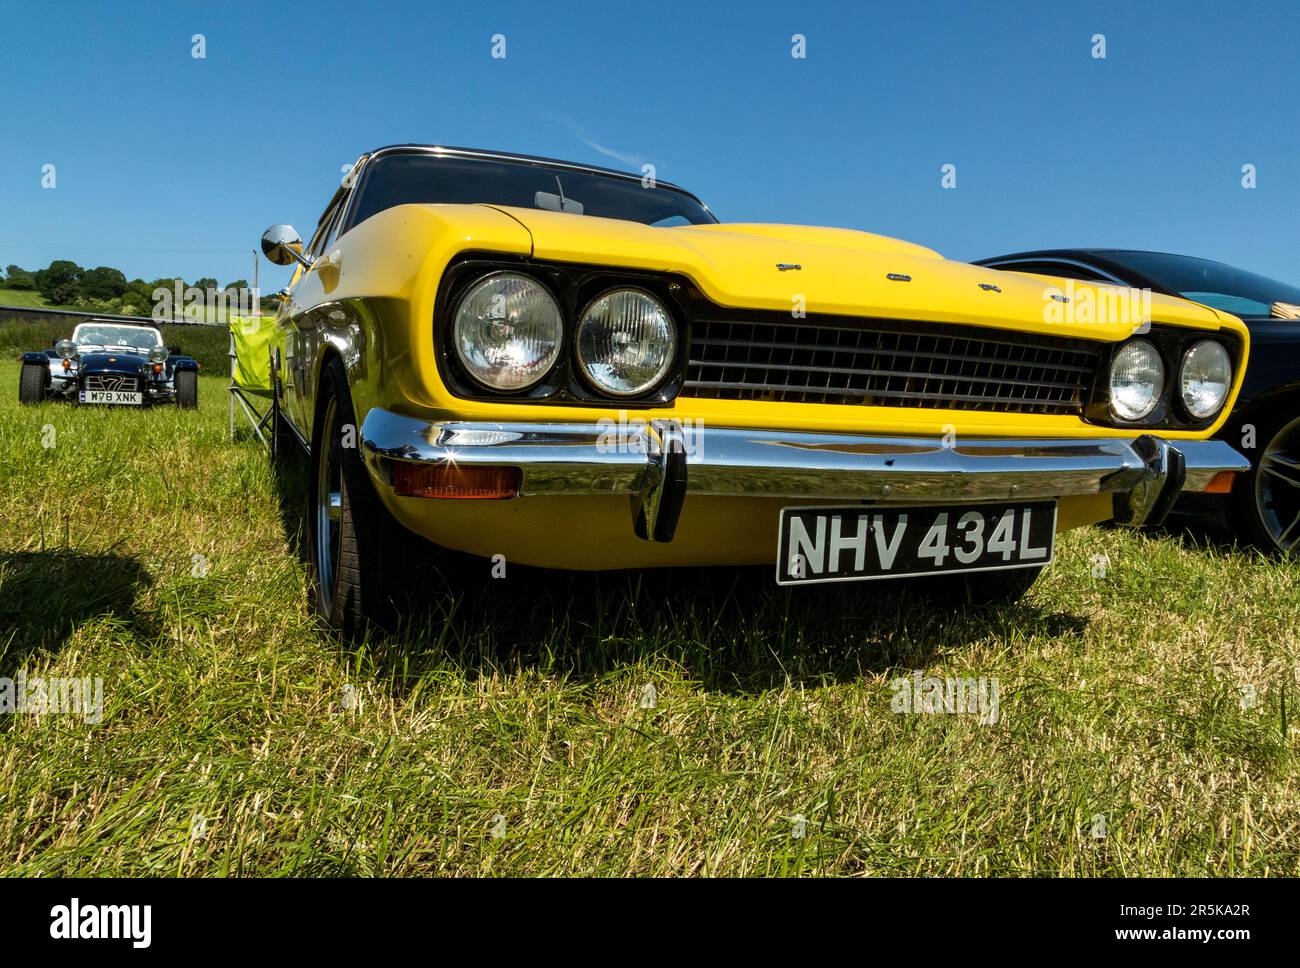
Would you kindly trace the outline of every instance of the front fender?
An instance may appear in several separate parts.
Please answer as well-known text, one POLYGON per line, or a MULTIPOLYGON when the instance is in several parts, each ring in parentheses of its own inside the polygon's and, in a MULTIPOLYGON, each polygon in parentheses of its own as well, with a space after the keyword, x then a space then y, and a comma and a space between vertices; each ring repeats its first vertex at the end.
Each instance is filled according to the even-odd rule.
POLYGON ((181 371, 196 371, 200 368, 198 362, 192 358, 188 357, 178 357, 171 360, 171 372, 174 374, 181 371))
POLYGON ((48 367, 51 357, 48 353, 33 351, 23 353, 22 358, 22 363, 34 363, 48 367))

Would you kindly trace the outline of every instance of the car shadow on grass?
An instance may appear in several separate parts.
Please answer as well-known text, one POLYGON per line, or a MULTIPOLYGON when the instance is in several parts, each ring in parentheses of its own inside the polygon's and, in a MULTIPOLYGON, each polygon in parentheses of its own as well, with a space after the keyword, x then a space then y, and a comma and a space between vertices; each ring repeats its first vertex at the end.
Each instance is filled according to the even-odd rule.
POLYGON ((751 694, 792 685, 823 685, 902 670, 922 670, 956 657, 975 643, 1081 635, 1087 620, 1077 615, 1046 611, 1027 601, 981 609, 967 609, 929 598, 921 588, 904 583, 841 583, 792 588, 776 586, 770 567, 665 569, 635 572, 575 573, 510 566, 506 578, 491 578, 491 562, 456 554, 422 567, 418 585, 433 592, 404 606, 404 627, 367 645, 367 652, 396 683, 448 662, 470 676, 529 670, 574 681, 595 681, 639 663, 670 663, 710 692, 751 694))
POLYGON ((54 549, 32 552, 0 553, 0 670, 12 670, 32 656, 56 653, 77 628, 92 618, 110 618, 144 639, 155 635, 150 620, 135 607, 138 593, 152 583, 148 572, 135 557, 115 553, 89 554, 67 549, 54 549))
MULTIPOLYGON (((401 625, 355 649, 397 692, 414 685, 426 672, 449 665, 468 678, 527 671, 579 682, 596 681, 641 662, 668 662, 710 691, 749 694, 791 685, 841 682, 900 669, 924 669, 982 640, 1082 634, 1087 620, 1072 614, 1044 611, 1028 601, 984 609, 960 609, 950 602, 934 601, 916 586, 898 582, 836 583, 793 588, 776 586, 771 567, 718 567, 606 572, 566 572, 509 564, 503 577, 494 577, 492 561, 440 550, 414 538, 406 562, 414 590, 400 606, 401 625)), ((306 459, 294 454, 276 464, 275 482, 285 540, 303 562, 308 560, 306 520, 306 459)))
POLYGON ((1263 554, 1248 541, 1239 538, 1225 517, 1219 514, 1199 514, 1178 512, 1170 515, 1162 525, 1153 532, 1186 548, 1195 552, 1213 551, 1224 554, 1263 554))

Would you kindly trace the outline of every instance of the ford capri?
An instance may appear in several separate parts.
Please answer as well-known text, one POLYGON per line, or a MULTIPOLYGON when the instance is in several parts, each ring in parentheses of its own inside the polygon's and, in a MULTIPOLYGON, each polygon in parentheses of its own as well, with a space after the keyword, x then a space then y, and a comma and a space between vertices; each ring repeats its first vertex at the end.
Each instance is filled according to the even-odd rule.
POLYGON ((1160 521, 1181 493, 1225 489, 1248 464, 1228 443, 1213 439, 1239 388, 1250 342, 1247 328, 1230 313, 1156 294, 1140 319, 1062 319, 1072 304, 1052 280, 954 262, 923 246, 846 228, 720 222, 693 194, 652 178, 532 156, 407 144, 365 153, 333 195, 308 243, 286 224, 268 229, 261 246, 273 263, 296 267, 277 316, 277 435, 304 447, 310 462, 309 504, 313 609, 322 627, 352 639, 393 620, 409 590, 408 535, 486 560, 576 570, 763 565, 784 585, 908 578, 968 606, 1012 600, 1052 561, 1057 532, 1109 520, 1135 526, 1160 521), (1198 388, 1194 408, 1180 387, 1198 388))
POLYGON ((165 346, 159 329, 99 319, 77 325, 70 339, 58 340, 50 350, 24 353, 19 382, 19 397, 22 404, 36 404, 48 398, 90 404, 137 406, 173 402, 183 409, 197 408, 197 361, 165 346))

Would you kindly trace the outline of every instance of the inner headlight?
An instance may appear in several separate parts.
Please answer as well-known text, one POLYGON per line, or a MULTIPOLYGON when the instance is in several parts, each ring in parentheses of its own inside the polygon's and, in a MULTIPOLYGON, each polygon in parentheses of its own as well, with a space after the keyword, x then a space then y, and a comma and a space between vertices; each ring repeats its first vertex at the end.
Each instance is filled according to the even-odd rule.
POLYGON ((460 302, 453 322, 453 343, 460 362, 475 380, 490 388, 501 391, 519 391, 538 383, 551 370, 559 355, 563 332, 562 313, 550 291, 536 279, 523 274, 503 271, 489 274, 472 285, 460 302))
POLYGON ((164 363, 167 359, 169 355, 167 348, 164 346, 153 346, 148 353, 148 358, 150 362, 157 363, 164 363))
POLYGON ((1231 362, 1225 347, 1215 340, 1205 339, 1196 342, 1184 353, 1180 370, 1181 398, 1189 414, 1198 419, 1206 419, 1217 413, 1222 407, 1230 390, 1231 380, 1231 362))
POLYGON ((72 340, 64 339, 58 341, 55 345, 55 351, 62 359, 71 359, 76 353, 76 345, 72 340))
POLYGON ((578 362, 585 375, 598 390, 613 396, 633 396, 647 391, 660 381, 672 365, 676 347, 676 335, 672 317, 660 301, 647 292, 635 289, 620 289, 605 293, 588 305, 579 322, 576 340, 578 362))
POLYGON ((1155 409, 1163 393, 1165 378, 1164 364, 1159 353, 1151 343, 1145 340, 1134 340, 1121 348, 1115 355, 1110 368, 1110 405, 1115 416, 1126 421, 1135 421, 1145 418, 1155 409))

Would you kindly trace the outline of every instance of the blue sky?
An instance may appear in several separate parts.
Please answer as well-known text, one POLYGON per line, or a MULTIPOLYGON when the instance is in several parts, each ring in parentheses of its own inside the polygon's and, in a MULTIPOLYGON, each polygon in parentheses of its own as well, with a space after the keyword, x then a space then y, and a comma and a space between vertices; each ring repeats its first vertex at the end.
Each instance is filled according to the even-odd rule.
MULTIPOLYGON (((554 4, 342 3, 76 3, 0 1, 0 265, 45 266, 53 257, 118 266, 130 276, 248 277, 259 234, 270 222, 289 221, 307 235, 347 163, 372 146, 411 141, 495 148, 633 168, 641 161, 700 195, 723 220, 796 222, 860 228, 921 242, 959 260, 1054 244, 1135 246, 1204 255, 1300 283, 1300 6, 1295 3, 932 3, 554 4), (957 166, 957 189, 939 187, 944 164, 957 166), (506 35, 506 59, 490 57, 492 34, 506 35), (795 33, 807 37, 807 59, 789 56, 795 33), (1257 188, 1241 188, 1243 164, 1257 166, 1257 188), (56 165, 57 188, 40 187, 44 164, 56 165), (1090 56, 1095 33, 1106 35, 1106 60, 1090 56), (206 59, 192 58, 191 36, 205 34, 206 59)), ((262 289, 277 289, 289 271, 262 264, 262 289)))

